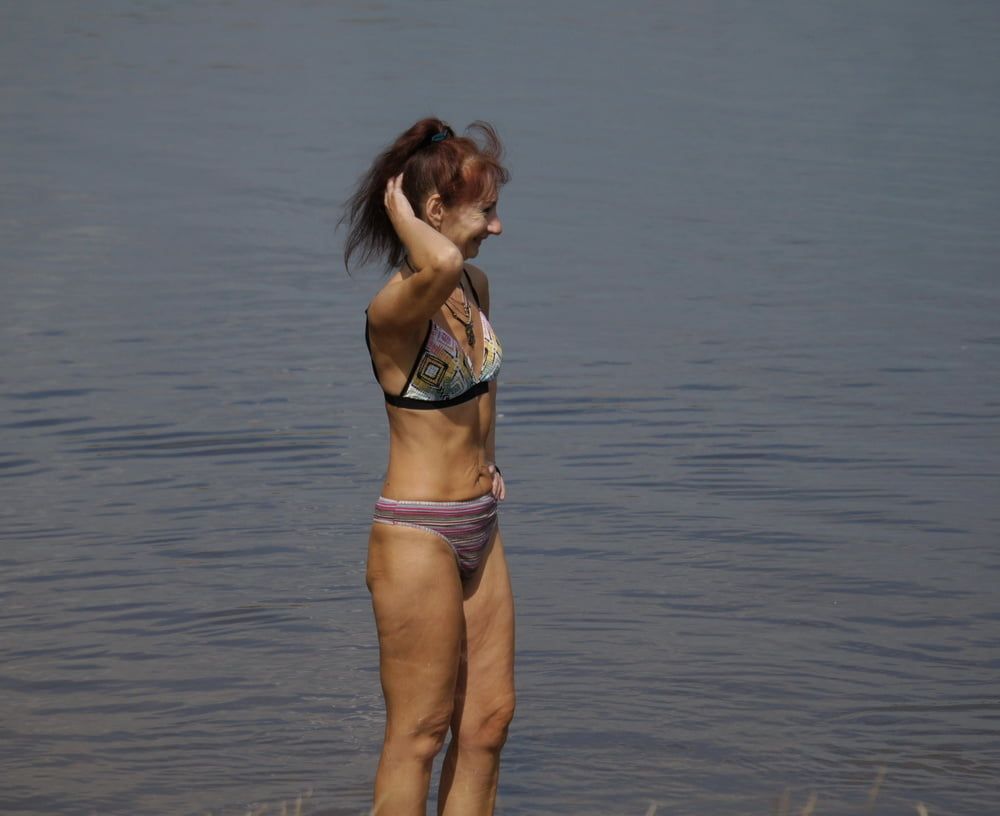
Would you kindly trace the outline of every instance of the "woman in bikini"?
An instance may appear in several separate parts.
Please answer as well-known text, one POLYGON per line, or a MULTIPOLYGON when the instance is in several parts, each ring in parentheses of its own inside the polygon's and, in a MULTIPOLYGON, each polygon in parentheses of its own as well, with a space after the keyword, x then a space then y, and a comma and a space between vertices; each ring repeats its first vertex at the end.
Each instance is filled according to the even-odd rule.
POLYGON ((450 736, 438 793, 438 813, 465 816, 493 813, 501 751, 514 710, 514 616, 512 594, 497 516, 497 503, 505 497, 504 479, 495 461, 496 388, 502 350, 489 320, 490 291, 485 272, 469 263, 486 238, 502 233, 496 198, 509 175, 501 163, 502 148, 493 128, 477 122, 461 138, 441 120, 430 118, 415 123, 377 158, 349 202, 344 219, 350 226, 344 260, 383 260, 392 274, 367 309, 366 338, 376 380, 384 392, 390 439, 388 467, 369 538, 367 577, 379 637, 381 682, 387 711, 384 742, 375 782, 373 813, 388 816, 424 815, 433 760, 450 736))

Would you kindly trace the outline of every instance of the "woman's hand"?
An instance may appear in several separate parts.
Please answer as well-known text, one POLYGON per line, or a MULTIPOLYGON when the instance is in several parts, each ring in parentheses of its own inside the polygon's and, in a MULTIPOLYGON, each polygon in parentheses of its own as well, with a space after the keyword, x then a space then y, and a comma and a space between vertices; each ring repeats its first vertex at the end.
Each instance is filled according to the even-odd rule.
POLYGON ((402 186, 403 180, 403 173, 391 178, 386 185, 384 196, 384 206, 391 221, 397 230, 399 225, 417 217, 409 201, 403 192, 402 186))
POLYGON ((491 493, 497 501, 503 501, 506 495, 504 479, 500 470, 494 462, 489 462, 486 469, 492 481, 491 493))

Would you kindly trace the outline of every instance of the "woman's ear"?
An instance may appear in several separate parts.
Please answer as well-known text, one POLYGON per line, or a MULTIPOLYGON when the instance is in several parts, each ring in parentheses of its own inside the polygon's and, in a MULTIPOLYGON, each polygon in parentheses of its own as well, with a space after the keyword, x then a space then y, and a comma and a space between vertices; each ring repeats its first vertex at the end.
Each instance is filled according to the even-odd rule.
POLYGON ((436 230, 440 231, 444 215, 444 205, 440 193, 434 192, 425 200, 424 207, 425 220, 436 230))

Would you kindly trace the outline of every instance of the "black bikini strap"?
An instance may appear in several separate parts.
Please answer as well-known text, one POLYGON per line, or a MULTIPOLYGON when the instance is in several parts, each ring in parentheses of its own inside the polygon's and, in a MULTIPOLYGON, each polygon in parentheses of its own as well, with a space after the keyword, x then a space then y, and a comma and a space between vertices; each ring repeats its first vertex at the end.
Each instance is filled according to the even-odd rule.
POLYGON ((425 352, 430 335, 434 325, 433 320, 428 320, 428 328, 412 366, 405 383, 400 392, 400 397, 406 393, 417 371, 425 352))
POLYGON ((365 340, 368 351, 373 372, 376 382, 380 384, 378 373, 375 366, 370 337, 369 320, 368 311, 366 308, 365 313, 365 340))
POLYGON ((477 305, 481 310, 480 300, 466 268, 463 267, 463 271, 477 305))
POLYGON ((427 400, 409 397, 392 395, 385 392, 385 402, 392 406, 421 410, 435 410, 449 407, 469 401, 483 393, 487 393, 489 389, 489 382, 481 381, 458 396, 444 400, 427 400))
MULTIPOLYGON (((433 321, 428 319, 428 327, 423 341, 411 368, 410 372, 400 394, 405 394, 408 389, 417 370, 425 351, 428 340, 433 327, 433 321)), ((369 353, 372 370, 376 381, 381 387, 381 382, 375 365, 370 338, 370 322, 367 308, 365 311, 365 341, 369 353)), ((388 392, 384 392, 388 401, 389 397, 388 392)))

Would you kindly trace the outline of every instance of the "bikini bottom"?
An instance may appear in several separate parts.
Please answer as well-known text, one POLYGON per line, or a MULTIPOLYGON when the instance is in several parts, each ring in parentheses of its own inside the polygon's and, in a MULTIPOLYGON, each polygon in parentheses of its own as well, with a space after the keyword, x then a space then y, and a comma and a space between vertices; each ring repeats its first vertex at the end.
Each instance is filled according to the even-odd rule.
POLYGON ((461 578, 468 578, 478 567, 484 555, 498 521, 497 502, 491 492, 477 498, 463 501, 418 501, 396 500, 379 497, 376 503, 373 521, 378 523, 409 527, 434 533, 444 540, 451 548, 457 560, 461 578))

